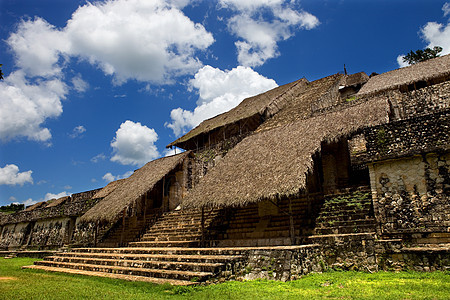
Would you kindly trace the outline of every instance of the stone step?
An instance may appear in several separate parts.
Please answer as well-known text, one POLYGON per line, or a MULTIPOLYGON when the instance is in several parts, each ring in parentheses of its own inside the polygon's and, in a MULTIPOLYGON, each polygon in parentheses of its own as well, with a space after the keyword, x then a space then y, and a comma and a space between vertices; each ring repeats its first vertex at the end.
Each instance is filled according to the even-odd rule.
POLYGON ((50 267, 66 268, 71 269, 76 269, 99 272, 111 273, 129 275, 145 276, 159 278, 182 280, 186 280, 189 281, 193 278, 197 278, 199 281, 203 281, 208 278, 214 275, 213 273, 209 272, 204 272, 184 271, 160 269, 155 269, 136 267, 132 267, 110 266, 91 264, 73 263, 64 262, 46 261, 37 261, 34 265, 40 265, 50 267))
POLYGON ((369 214, 371 210, 370 207, 339 207, 333 208, 323 206, 321 210, 320 215, 323 216, 334 216, 332 215, 342 216, 356 214, 369 214))
MULTIPOLYGON (((201 219, 183 219, 183 217, 177 217, 176 219, 172 219, 168 220, 164 219, 160 220, 153 225, 152 227, 161 228, 168 227, 172 228, 177 227, 183 227, 196 226, 196 225, 200 226, 201 224, 201 219)), ((211 223, 212 219, 205 219, 205 224, 207 224, 211 223)))
POLYGON ((331 214, 325 215, 321 214, 316 220, 317 224, 319 222, 336 221, 342 221, 359 220, 372 219, 374 218, 367 213, 368 212, 364 212, 362 213, 343 214, 341 215, 335 214, 331 214))
POLYGON ((216 241, 217 244, 221 247, 269 247, 272 245, 283 246, 287 246, 291 245, 291 239, 287 237, 277 237, 275 238, 261 238, 263 239, 253 238, 252 239, 246 238, 242 239, 232 238, 229 239, 216 241))
POLYGON ((188 247, 133 247, 111 248, 106 247, 102 248, 74 248, 70 251, 74 253, 80 252, 87 253, 102 253, 125 254, 152 254, 175 255, 240 255, 242 251, 248 249, 226 248, 216 248, 208 247, 210 248, 188 247))
MULTIPOLYGON (((166 213, 161 216, 160 220, 170 220, 177 219, 181 217, 186 220, 190 220, 195 219, 201 220, 202 215, 201 212, 197 213, 182 213, 178 211, 173 211, 166 213)), ((207 218, 211 218, 216 216, 219 215, 219 212, 215 212, 209 213, 205 212, 204 217, 207 218)))
POLYGON ((377 224, 375 219, 371 218, 367 218, 369 219, 350 220, 346 221, 336 221, 330 220, 326 222, 318 222, 316 225, 316 229, 327 228, 332 228, 349 226, 353 226, 370 225, 374 226, 377 224))
POLYGON ((417 245, 426 244, 445 244, 450 243, 450 232, 416 232, 412 233, 404 232, 394 232, 392 233, 384 233, 383 236, 384 239, 401 239, 409 244, 417 245))
POLYGON ((355 233, 376 232, 376 227, 372 224, 361 224, 359 225, 344 226, 340 226, 321 228, 315 228, 315 232, 319 235, 320 234, 324 235, 331 234, 342 234, 355 233))
POLYGON ((129 243, 130 248, 131 247, 192 247, 199 246, 200 242, 201 241, 195 240, 189 240, 185 241, 145 241, 133 242, 129 243))
POLYGON ((181 228, 163 228, 165 229, 152 228, 146 232, 143 236, 143 237, 148 236, 153 236, 158 235, 158 236, 162 235, 171 234, 184 234, 201 233, 201 227, 185 227, 181 228))
POLYGON ((104 277, 118 279, 130 281, 139 281, 152 283, 159 284, 167 284, 185 286, 194 285, 198 284, 197 282, 182 280, 176 280, 170 279, 141 276, 121 274, 111 273, 98 272, 94 271, 89 271, 77 269, 73 269, 54 267, 45 266, 39 265, 32 265, 30 266, 23 266, 22 269, 35 269, 47 271, 52 272, 58 272, 65 273, 82 275, 91 276, 104 277))
POLYGON ((447 243, 443 244, 437 244, 439 245, 433 244, 425 244, 407 247, 402 247, 401 250, 403 252, 427 252, 431 253, 446 252, 450 252, 450 243, 447 243))
POLYGON ((204 254, 200 255, 184 254, 156 254, 122 253, 109 253, 81 252, 63 252, 61 253, 57 253, 57 256, 62 257, 70 257, 107 259, 114 259, 116 260, 121 259, 132 260, 155 261, 189 262, 214 263, 225 263, 229 261, 237 260, 242 258, 242 256, 236 255, 226 255, 228 254, 218 255, 204 254))
POLYGON ((267 231, 257 232, 252 232, 232 233, 227 233, 227 238, 230 239, 268 239, 280 237, 289 237, 290 235, 289 230, 284 230, 286 231, 273 231, 265 232, 267 231))
POLYGON ((140 242, 145 242, 164 241, 196 241, 201 240, 201 234, 197 234, 195 235, 191 234, 177 235, 176 236, 175 233, 172 235, 150 236, 146 236, 140 239, 140 242))
POLYGON ((68 263, 83 264, 107 266, 111 266, 139 268, 149 269, 172 270, 183 271, 204 272, 217 273, 224 264, 216 262, 197 262, 175 261, 141 260, 135 259, 131 260, 125 259, 113 259, 93 257, 78 257, 52 256, 44 259, 44 261, 51 262, 63 262, 68 263))
POLYGON ((343 233, 337 234, 312 235, 306 238, 311 244, 321 244, 324 242, 320 240, 331 240, 343 238, 361 238, 359 239, 374 238, 377 234, 373 232, 366 232, 364 233, 349 233, 341 234, 343 233))

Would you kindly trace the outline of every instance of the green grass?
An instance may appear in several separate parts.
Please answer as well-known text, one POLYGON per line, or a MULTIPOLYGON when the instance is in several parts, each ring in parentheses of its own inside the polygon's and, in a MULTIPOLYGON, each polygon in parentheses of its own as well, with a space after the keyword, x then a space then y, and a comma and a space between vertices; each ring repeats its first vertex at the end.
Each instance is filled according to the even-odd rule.
POLYGON ((450 299, 450 272, 421 273, 413 272, 403 272, 397 273, 381 272, 372 274, 357 272, 329 272, 321 274, 311 274, 295 281, 289 282, 264 281, 228 282, 216 285, 193 287, 176 287, 137 282, 130 282, 118 280, 56 273, 48 273, 36 270, 22 270, 21 266, 31 264, 35 259, 25 258, 6 259, 0 258, 0 277, 13 277, 8 280, 0 279, 0 299, 191 299, 325 299, 450 299))

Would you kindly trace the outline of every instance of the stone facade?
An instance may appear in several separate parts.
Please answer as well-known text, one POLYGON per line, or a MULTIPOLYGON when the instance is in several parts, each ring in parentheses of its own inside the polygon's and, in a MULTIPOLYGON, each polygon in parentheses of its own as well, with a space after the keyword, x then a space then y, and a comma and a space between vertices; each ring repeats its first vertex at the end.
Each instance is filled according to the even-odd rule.
POLYGON ((89 192, 75 194, 69 197, 57 205, 53 205, 52 200, 33 210, 26 210, 11 214, 4 214, 0 216, 0 249, 15 249, 23 247, 30 249, 44 249, 57 248, 70 243, 72 236, 76 219, 87 211, 91 207, 97 203, 98 199, 91 199, 92 195, 98 190, 88 191, 89 192))
POLYGON ((373 198, 376 216, 381 226, 382 232, 411 231, 429 231, 448 232, 450 224, 450 203, 449 199, 450 191, 450 154, 448 150, 450 139, 450 110, 446 110, 436 113, 391 123, 366 130, 365 135, 367 142, 368 155, 371 159, 369 166, 373 198))
POLYGON ((370 165, 371 183, 373 194, 375 211, 383 232, 408 231, 447 231, 450 225, 450 212, 448 171, 450 167, 450 153, 440 155, 430 154, 395 160, 384 161, 370 165))

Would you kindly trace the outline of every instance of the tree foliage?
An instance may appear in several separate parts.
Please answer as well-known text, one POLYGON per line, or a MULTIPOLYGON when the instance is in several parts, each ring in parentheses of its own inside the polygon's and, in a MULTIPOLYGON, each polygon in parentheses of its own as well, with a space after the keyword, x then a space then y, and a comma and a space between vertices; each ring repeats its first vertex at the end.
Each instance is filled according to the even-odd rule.
POLYGON ((2 64, 0 64, 0 80, 3 80, 3 73, 1 67, 2 69, 2 64))
POLYGON ((433 58, 438 57, 441 55, 438 53, 442 52, 443 48, 439 46, 435 46, 433 49, 429 48, 423 49, 425 50, 420 50, 420 49, 414 52, 411 50, 408 54, 403 57, 403 61, 408 63, 410 64, 414 64, 433 58))
POLYGON ((19 204, 11 203, 10 205, 2 206, 0 208, 0 212, 9 213, 13 213, 24 209, 24 204, 19 204))

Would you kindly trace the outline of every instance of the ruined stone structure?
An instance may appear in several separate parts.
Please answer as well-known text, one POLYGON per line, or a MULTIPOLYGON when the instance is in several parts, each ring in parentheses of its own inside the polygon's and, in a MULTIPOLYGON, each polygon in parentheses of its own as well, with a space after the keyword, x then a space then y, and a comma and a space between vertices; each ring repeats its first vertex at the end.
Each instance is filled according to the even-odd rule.
POLYGON ((11 249, 22 247, 48 248, 69 245, 78 248, 49 257, 29 268, 175 284, 192 284, 198 281, 212 281, 218 278, 235 279, 270 278, 280 280, 291 280, 309 272, 318 272, 331 268, 369 270, 389 269, 444 270, 449 269, 450 219, 450 129, 450 54, 411 66, 371 77, 363 73, 348 75, 336 74, 311 82, 301 79, 247 99, 228 112, 208 120, 167 146, 182 148, 186 152, 150 162, 128 178, 117 181, 81 200, 76 212, 68 212, 63 204, 46 203, 40 208, 0 217, 0 247, 11 249))

